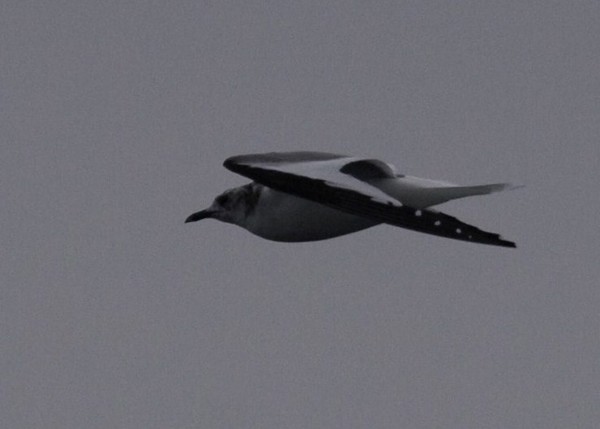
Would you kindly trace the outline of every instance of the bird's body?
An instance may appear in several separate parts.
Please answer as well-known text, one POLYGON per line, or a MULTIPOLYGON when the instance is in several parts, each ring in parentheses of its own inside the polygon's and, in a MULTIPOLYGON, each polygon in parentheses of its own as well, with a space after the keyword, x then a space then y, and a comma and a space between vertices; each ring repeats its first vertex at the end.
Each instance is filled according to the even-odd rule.
POLYGON ((256 206, 247 216, 244 223, 244 228, 256 235, 269 240, 285 242, 298 242, 324 240, 359 231, 381 223, 358 216, 339 211, 317 203, 263 186, 254 182, 249 185, 258 190, 259 196, 256 206))
POLYGON ((206 218, 213 218, 240 226, 260 237, 274 241, 295 242, 324 240, 362 230, 382 223, 386 223, 431 234, 462 240, 515 248, 514 243, 501 239, 499 235, 486 232, 444 214, 427 208, 452 199, 485 194, 509 188, 508 184, 499 184, 472 186, 459 186, 448 183, 396 174, 394 167, 381 161, 315 152, 293 152, 235 156, 225 161, 225 167, 255 180, 247 185, 231 189, 218 196, 209 208, 189 216, 186 223, 206 218))

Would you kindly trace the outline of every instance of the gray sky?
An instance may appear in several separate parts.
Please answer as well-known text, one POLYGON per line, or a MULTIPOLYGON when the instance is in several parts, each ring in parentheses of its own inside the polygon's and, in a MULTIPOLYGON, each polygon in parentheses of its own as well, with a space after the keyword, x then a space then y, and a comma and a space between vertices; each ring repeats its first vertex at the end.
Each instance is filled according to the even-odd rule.
POLYGON ((0 428, 593 428, 600 419, 599 167, 600 163, 600 2, 445 2, 271 2, 5 1, 0 12, 0 99, 1 151, 0 428), (289 245, 264 241, 239 228, 213 221, 184 225, 185 216, 208 205, 220 191, 247 182, 220 166, 225 157, 245 153, 297 149, 318 150, 380 158, 395 164, 400 172, 468 184, 508 181, 527 185, 523 190, 447 203, 442 210, 519 243, 516 250, 474 245, 384 226, 325 242, 289 245))

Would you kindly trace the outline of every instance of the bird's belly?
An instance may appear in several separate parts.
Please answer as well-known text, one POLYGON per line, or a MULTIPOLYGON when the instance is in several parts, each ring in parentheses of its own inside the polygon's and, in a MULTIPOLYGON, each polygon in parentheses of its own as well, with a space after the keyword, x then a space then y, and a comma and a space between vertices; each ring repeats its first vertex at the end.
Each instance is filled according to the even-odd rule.
POLYGON ((262 194, 260 199, 265 198, 265 204, 259 204, 254 212, 250 217, 247 229, 251 232, 263 238, 275 241, 290 242, 316 241, 335 237, 355 232, 374 226, 380 223, 358 216, 348 214, 308 200, 269 189, 262 194))

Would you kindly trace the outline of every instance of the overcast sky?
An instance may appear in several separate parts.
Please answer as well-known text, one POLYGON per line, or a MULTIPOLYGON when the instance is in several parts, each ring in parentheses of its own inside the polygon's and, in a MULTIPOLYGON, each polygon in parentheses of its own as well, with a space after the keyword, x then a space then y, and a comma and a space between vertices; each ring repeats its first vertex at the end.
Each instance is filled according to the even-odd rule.
POLYGON ((6 1, 0 8, 0 270, 0 428, 594 428, 600 420, 600 196, 600 3, 596 1, 397 1, 393 2, 221 1, 6 1), (222 160, 236 154, 304 149, 380 158, 395 164, 400 173, 470 184, 509 182, 527 185, 521 190, 450 202, 441 210, 518 243, 517 250, 476 245, 383 226, 324 242, 287 245, 265 241, 240 228, 211 220, 183 225, 188 214, 206 207, 221 191, 248 181, 222 168, 222 160))

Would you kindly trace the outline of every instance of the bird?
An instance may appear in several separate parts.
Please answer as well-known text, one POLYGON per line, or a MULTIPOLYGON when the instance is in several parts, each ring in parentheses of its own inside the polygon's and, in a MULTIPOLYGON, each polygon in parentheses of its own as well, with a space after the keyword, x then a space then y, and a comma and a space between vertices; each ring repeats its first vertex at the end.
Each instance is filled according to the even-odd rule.
POLYGON ((301 151, 297 152, 274 152, 232 156, 223 162, 224 167, 250 179, 251 183, 227 190, 215 198, 210 206, 187 217, 185 224, 210 218, 240 226, 255 235, 268 240, 288 243, 318 241, 341 236, 383 224, 387 224, 428 234, 475 243, 512 248, 516 247, 516 243, 504 239, 498 234, 484 231, 432 208, 450 200, 518 188, 508 183, 499 183, 471 186, 461 186, 443 181, 419 178, 398 173, 392 164, 375 159, 322 152, 301 151))

